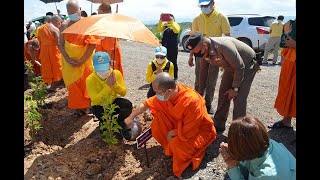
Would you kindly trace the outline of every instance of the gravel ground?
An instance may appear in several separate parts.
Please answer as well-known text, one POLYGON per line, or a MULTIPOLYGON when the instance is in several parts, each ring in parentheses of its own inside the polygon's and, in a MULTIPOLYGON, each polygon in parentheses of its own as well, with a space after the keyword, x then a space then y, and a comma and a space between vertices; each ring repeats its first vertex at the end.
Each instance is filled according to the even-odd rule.
MULTIPOLYGON (((62 85, 55 93, 51 94, 46 101, 53 104, 53 108, 49 109, 41 110, 43 117, 40 122, 44 128, 36 135, 36 142, 30 145, 30 138, 28 135, 28 129, 25 128, 25 149, 24 167, 25 179, 122 179, 138 180, 143 179, 173 179, 171 159, 166 157, 163 153, 161 146, 152 138, 148 141, 147 146, 150 163, 150 167, 146 166, 145 154, 142 149, 137 149, 135 143, 125 141, 117 145, 117 151, 112 151, 102 140, 97 127, 98 123, 93 121, 92 116, 86 116, 76 119, 72 118, 70 110, 67 109, 67 91, 62 85)), ((126 98, 130 99, 134 105, 138 105, 145 99, 148 90, 145 78, 145 73, 147 68, 147 64, 154 58, 154 47, 144 44, 135 42, 121 41, 120 44, 123 57, 123 66, 127 91, 126 98)), ((282 118, 273 107, 277 92, 279 75, 281 66, 276 66, 270 65, 261 67, 261 71, 257 73, 252 85, 248 100, 247 112, 263 121, 266 126, 282 118)), ((227 178, 226 167, 218 152, 219 143, 226 141, 228 127, 232 117, 232 104, 231 106, 226 131, 222 134, 217 135, 216 140, 207 148, 205 156, 198 170, 192 171, 189 166, 182 175, 183 179, 222 180, 227 178)), ((178 82, 185 84, 193 87, 194 77, 194 67, 189 67, 187 63, 189 54, 180 51, 178 55, 179 77, 178 82)), ((296 156, 296 145, 294 141, 296 136, 295 119, 293 120, 294 130, 273 130, 269 131, 270 137, 279 142, 281 142, 296 156)), ((144 128, 148 127, 151 122, 147 113, 139 117, 144 128)), ((219 77, 216 89, 215 97, 212 105, 216 110, 218 93, 221 78, 219 77)), ((25 93, 31 92, 28 89, 25 93)))
MULTIPOLYGON (((276 98, 278 87, 278 83, 281 66, 277 65, 272 65, 270 61, 268 66, 261 66, 261 70, 256 75, 252 85, 248 99, 247 108, 247 113, 259 118, 266 126, 282 118, 273 107, 276 98)), ((142 86, 146 84, 145 77, 145 73, 148 62, 152 60, 153 58, 154 47, 139 43, 122 41, 121 45, 123 57, 123 65, 125 76, 125 81, 128 89, 127 96, 134 104, 138 104, 146 98, 147 89, 141 89, 142 86)), ((182 177, 188 179, 224 179, 226 168, 222 159, 219 155, 218 149, 220 142, 226 141, 227 132, 230 122, 231 122, 233 106, 231 105, 227 122, 227 130, 221 135, 217 135, 216 141, 207 148, 205 157, 197 173, 186 170, 182 177)), ((178 65, 179 69, 178 76, 178 82, 181 83, 194 87, 194 67, 189 67, 187 61, 188 61, 189 53, 183 52, 181 46, 178 55, 178 65)), ((294 130, 269 130, 270 137, 279 142, 282 142, 292 153, 295 157, 296 151, 296 146, 293 140, 295 139, 296 123, 295 119, 293 119, 294 130)), ((214 109, 216 109, 218 100, 218 91, 220 84, 222 71, 220 74, 217 84, 212 105, 214 109)))

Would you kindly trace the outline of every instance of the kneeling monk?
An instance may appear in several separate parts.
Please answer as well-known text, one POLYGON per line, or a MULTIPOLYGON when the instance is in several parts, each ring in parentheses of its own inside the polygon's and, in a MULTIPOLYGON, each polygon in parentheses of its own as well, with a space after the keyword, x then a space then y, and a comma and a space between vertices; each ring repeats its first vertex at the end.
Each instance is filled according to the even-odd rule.
POLYGON ((146 100, 133 111, 129 117, 125 119, 126 126, 131 127, 133 122, 134 117, 144 112, 149 108, 151 111, 154 118, 151 124, 152 135, 161 145, 164 149, 167 156, 173 156, 173 171, 176 177, 180 177, 182 173, 189 165, 192 161, 192 169, 194 170, 198 168, 205 153, 206 147, 211 144, 216 137, 216 131, 213 125, 213 122, 207 112, 204 99, 192 88, 182 84, 176 83, 172 77, 167 72, 162 72, 156 76, 152 84, 153 88, 156 93, 156 95, 146 100))

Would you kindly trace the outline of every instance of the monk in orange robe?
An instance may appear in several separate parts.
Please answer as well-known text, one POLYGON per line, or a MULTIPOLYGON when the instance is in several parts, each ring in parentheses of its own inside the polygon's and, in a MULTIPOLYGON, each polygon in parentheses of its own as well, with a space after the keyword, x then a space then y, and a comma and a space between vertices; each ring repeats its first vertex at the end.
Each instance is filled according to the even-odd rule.
POLYGON ((40 47, 39 42, 37 38, 33 39, 32 39, 26 42, 24 46, 24 61, 30 61, 33 66, 34 72, 35 74, 40 75, 41 73, 41 62, 39 57, 40 53, 40 47))
MULTIPOLYGON (((98 36, 94 36, 74 34, 60 34, 60 41, 61 45, 60 51, 62 55, 61 59, 62 67, 62 74, 64 82, 68 90, 68 108, 75 110, 73 114, 74 117, 79 117, 84 114, 88 112, 90 104, 90 100, 87 92, 86 83, 86 79, 93 71, 93 65, 92 58, 95 51, 96 45, 100 43, 100 40, 98 36)), ((81 12, 80 7, 77 0, 69 0, 66 5, 68 14, 70 19, 65 21, 60 27, 60 32, 64 32, 62 31, 76 22, 81 19, 81 12)))
POLYGON ((56 82, 60 81, 62 79, 61 62, 61 55, 60 51, 58 47, 59 43, 59 38, 60 32, 58 28, 61 24, 60 19, 61 18, 56 15, 52 16, 48 16, 46 17, 46 21, 47 23, 43 25, 38 28, 38 37, 42 51, 40 53, 40 59, 42 59, 42 66, 41 71, 43 82, 48 83, 50 87, 50 89, 54 89, 56 84, 56 82))
MULTIPOLYGON (((114 63, 110 66, 114 66, 113 69, 116 69, 120 71, 123 77, 124 77, 122 65, 122 56, 118 38, 106 37, 100 37, 101 41, 101 43, 97 45, 96 50, 96 52, 99 51, 107 52, 109 55, 112 61, 110 62, 114 63)), ((98 14, 103 14, 112 13, 110 5, 106 3, 102 3, 99 7, 98 10, 98 14)))
POLYGON ((272 128, 292 128, 291 121, 292 117, 296 118, 296 43, 295 39, 296 29, 295 22, 294 20, 292 24, 286 23, 284 27, 288 32, 288 26, 292 27, 290 34, 293 36, 288 35, 288 37, 284 40, 284 44, 288 47, 282 48, 281 55, 284 57, 282 65, 279 79, 278 94, 274 106, 277 110, 279 114, 283 116, 283 119, 267 127, 272 128))
POLYGON ((192 163, 192 169, 194 170, 198 168, 205 154, 205 149, 216 139, 216 131, 213 125, 213 122, 206 110, 205 101, 202 96, 197 93, 193 88, 175 82, 173 78, 167 72, 162 72, 157 75, 152 84, 153 88, 157 95, 146 100, 133 111, 129 117, 125 119, 125 122, 128 127, 131 127, 133 122, 133 118, 147 110, 149 108, 151 111, 154 118, 151 124, 152 135, 165 150, 165 155, 173 157, 173 171, 175 176, 180 177, 183 171, 192 163))

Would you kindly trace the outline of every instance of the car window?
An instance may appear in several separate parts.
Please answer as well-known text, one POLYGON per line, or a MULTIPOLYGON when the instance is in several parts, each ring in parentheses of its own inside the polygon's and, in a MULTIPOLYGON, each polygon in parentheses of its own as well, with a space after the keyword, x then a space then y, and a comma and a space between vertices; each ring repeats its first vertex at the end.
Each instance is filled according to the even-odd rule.
POLYGON ((264 26, 265 24, 265 23, 263 19, 264 18, 258 17, 251 17, 253 18, 248 18, 248 21, 249 25, 258 26, 264 26))
POLYGON ((273 22, 274 22, 276 18, 275 17, 265 16, 267 17, 263 17, 263 18, 265 22, 265 26, 270 27, 272 23, 273 22))
POLYGON ((270 27, 272 22, 276 19, 275 18, 270 16, 265 16, 267 17, 256 17, 248 18, 248 21, 249 25, 258 26, 270 27))
POLYGON ((228 19, 231 27, 232 26, 236 26, 240 24, 243 19, 242 17, 228 17, 228 19))

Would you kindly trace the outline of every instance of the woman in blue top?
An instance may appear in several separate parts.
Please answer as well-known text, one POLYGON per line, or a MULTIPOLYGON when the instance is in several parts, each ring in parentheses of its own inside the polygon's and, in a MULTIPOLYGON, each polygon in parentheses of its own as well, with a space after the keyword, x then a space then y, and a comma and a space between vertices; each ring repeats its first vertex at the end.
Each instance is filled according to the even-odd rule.
POLYGON ((228 167, 228 171, 227 172, 231 180, 242 180, 246 179, 251 180, 296 180, 296 159, 283 144, 277 142, 269 138, 269 136, 265 127, 258 119, 251 116, 245 116, 235 120, 231 123, 228 134, 227 143, 221 142, 219 150, 224 160, 228 167))

